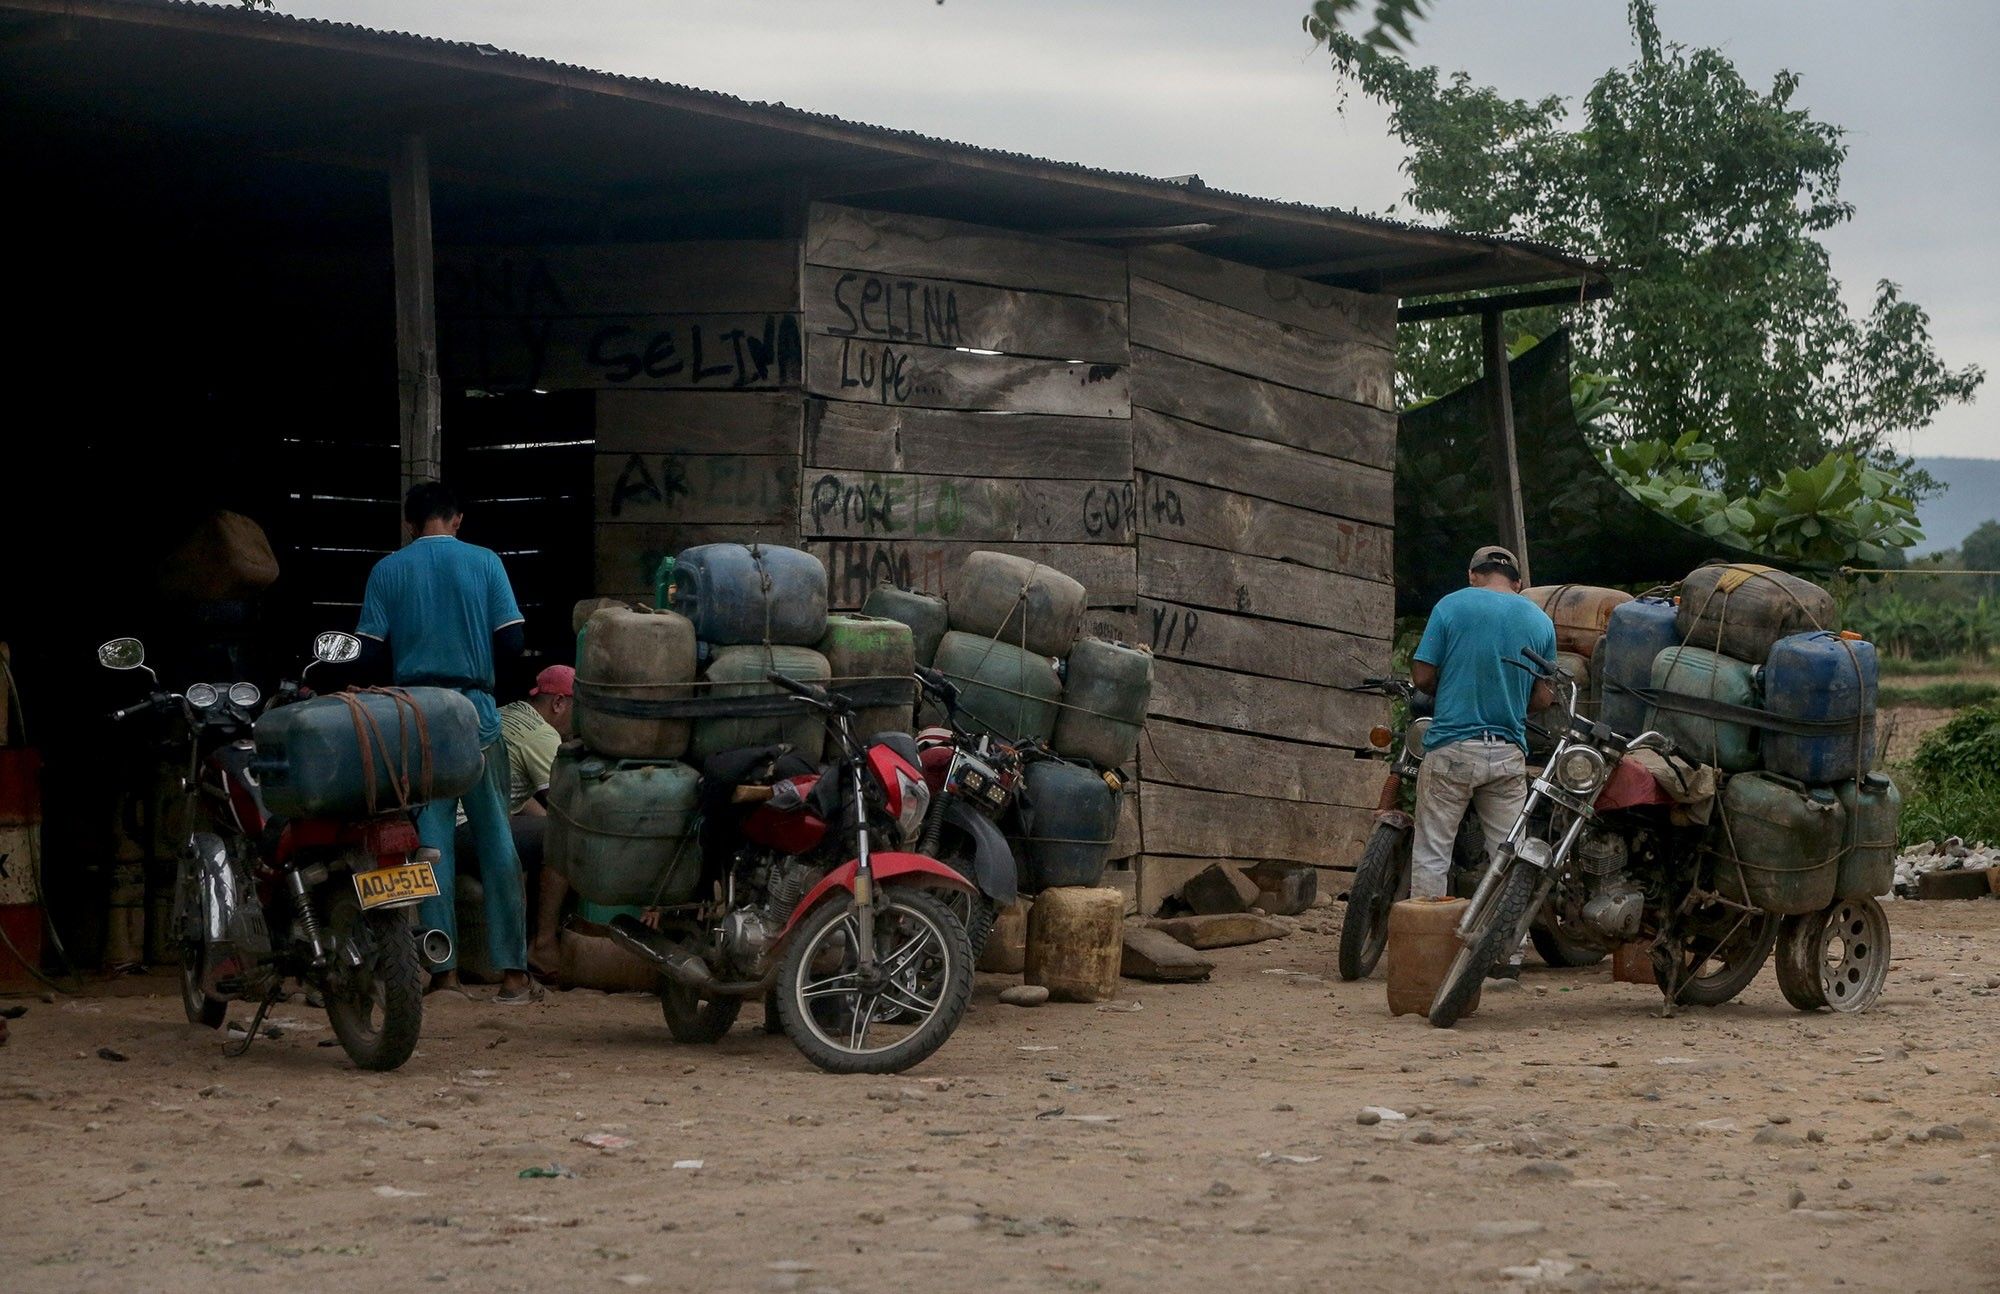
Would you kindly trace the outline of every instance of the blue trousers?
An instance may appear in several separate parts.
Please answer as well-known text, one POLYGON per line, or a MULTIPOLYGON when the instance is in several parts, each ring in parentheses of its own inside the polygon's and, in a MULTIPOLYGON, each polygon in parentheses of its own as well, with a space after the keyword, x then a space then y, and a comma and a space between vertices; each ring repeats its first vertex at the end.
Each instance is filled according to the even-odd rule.
MULTIPOLYGON (((503 737, 483 749, 483 777, 463 798, 471 840, 476 851, 483 888, 489 954, 492 966, 502 970, 526 970, 526 894, 509 818, 509 763, 503 737)), ((455 946, 450 962, 431 968, 438 972, 456 969, 458 936, 455 912, 455 830, 457 801, 448 799, 432 801, 418 812, 417 823, 421 843, 441 852, 437 870, 441 896, 423 901, 418 916, 424 926, 446 931, 455 946)))

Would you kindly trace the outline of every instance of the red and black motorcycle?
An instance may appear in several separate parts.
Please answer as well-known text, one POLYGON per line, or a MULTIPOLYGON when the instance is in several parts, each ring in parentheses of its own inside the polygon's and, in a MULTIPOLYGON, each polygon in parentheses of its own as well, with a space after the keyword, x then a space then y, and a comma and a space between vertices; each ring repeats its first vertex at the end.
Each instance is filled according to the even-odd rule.
POLYGON ((983 951, 1000 910, 1018 899, 1018 863, 999 824, 1023 789, 1026 763, 1038 753, 1032 747, 969 731, 958 720, 958 689, 944 674, 921 666, 915 672, 919 685, 941 710, 946 724, 922 730, 916 739, 930 800, 916 852, 948 863, 971 883, 973 888, 949 895, 949 903, 965 928, 975 958, 983 951))
MULTIPOLYGON (((254 683, 191 683, 179 694, 154 690, 145 701, 115 712, 116 720, 156 714, 176 721, 188 755, 182 782, 190 827, 178 864, 172 918, 184 1008, 189 1022, 220 1029, 232 1000, 258 1001, 256 1017, 230 1054, 240 1054, 256 1038, 266 1011, 294 980, 322 996, 334 1033, 347 1054, 363 1069, 392 1070, 410 1058, 422 1027, 423 958, 444 961, 451 944, 442 931, 416 929, 412 909, 440 891, 433 867, 437 851, 422 848, 407 810, 359 818, 275 820, 267 813, 257 775, 253 732, 262 697, 254 683)), ((113 670, 149 670, 140 640, 121 637, 98 648, 99 663, 113 670)), ((324 633, 315 642, 315 664, 349 662, 359 656, 359 640, 344 633, 324 633)), ((309 696, 302 679, 281 685, 272 706, 309 696)))
POLYGON ((964 928, 941 895, 972 889, 955 869, 909 849, 918 842, 931 798, 913 738, 889 732, 862 741, 852 730, 856 707, 848 697, 773 673, 770 682, 824 715, 841 756, 824 767, 810 767, 783 745, 728 752, 709 759, 701 782, 703 882, 696 901, 659 908, 652 924, 624 914, 609 925, 613 939, 660 969, 665 1022, 678 1041, 713 1043, 729 1030, 746 999, 766 997, 783 1031, 815 1065, 834 1073, 898 1073, 924 1060, 950 1037, 963 1015, 972 988, 974 956, 964 928))

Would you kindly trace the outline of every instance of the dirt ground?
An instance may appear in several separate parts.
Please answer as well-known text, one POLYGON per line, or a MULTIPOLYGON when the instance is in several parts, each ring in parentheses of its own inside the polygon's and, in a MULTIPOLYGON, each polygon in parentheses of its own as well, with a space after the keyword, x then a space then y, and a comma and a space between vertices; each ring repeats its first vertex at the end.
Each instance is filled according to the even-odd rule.
POLYGON ((186 1026, 160 979, 50 1006, 33 997, 0 1055, 0 1162, 8 1188, 0 1280, 10 1291, 417 1288, 457 1290, 1214 1290, 1219 1279, 1260 1290, 1966 1290, 1999 1288, 2000 901, 1891 904, 1899 960, 1883 1003, 1864 1017, 1801 1016, 1784 1005, 1769 971, 1738 1004, 1661 1019, 1652 989, 1611 983, 1607 969, 1531 973, 1450 1033, 1386 1014, 1381 983, 1339 984, 1330 967, 1340 907, 1310 914, 1293 938, 1223 953, 1212 983, 1169 987, 1132 983, 1117 1006, 1001 1007, 988 976, 957 1038, 917 1071, 897 1078, 828 1078, 747 1020, 712 1049, 672 1045, 651 998, 568 993, 529 1009, 445 999, 430 1013, 419 1053, 402 1072, 375 1077, 348 1067, 317 1013, 296 1005, 277 1012, 285 1036, 226 1061, 216 1035, 186 1026), (1356 1113, 1374 1104, 1409 1116, 1364 1127, 1356 1113), (607 1152, 576 1139, 603 1131, 633 1140, 607 1152))

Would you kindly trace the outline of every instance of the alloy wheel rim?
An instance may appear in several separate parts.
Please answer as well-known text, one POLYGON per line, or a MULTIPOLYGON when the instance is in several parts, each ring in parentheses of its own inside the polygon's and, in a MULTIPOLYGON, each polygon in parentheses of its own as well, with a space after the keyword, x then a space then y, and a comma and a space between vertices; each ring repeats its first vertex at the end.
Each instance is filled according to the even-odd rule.
POLYGON ((923 912, 888 904, 876 912, 877 975, 865 982, 854 964, 860 924, 852 909, 819 930, 802 953, 801 964, 807 968, 794 990, 794 1001, 807 1028, 826 1046, 855 1055, 878 1054, 903 1044, 935 1016, 942 1007, 951 969, 949 939, 923 912))

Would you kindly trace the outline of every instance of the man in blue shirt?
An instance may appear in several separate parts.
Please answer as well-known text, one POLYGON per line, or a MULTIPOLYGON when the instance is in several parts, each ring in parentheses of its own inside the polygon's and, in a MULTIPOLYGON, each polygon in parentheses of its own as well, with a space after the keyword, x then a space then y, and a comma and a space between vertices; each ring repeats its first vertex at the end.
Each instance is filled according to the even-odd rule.
POLYGON ((1468 804, 1477 810, 1491 855, 1509 833, 1526 799, 1526 715, 1551 703, 1553 690, 1522 668, 1524 647, 1553 662, 1557 650, 1553 622, 1540 608, 1519 595, 1522 586, 1516 557, 1504 547, 1488 546, 1475 551, 1469 563, 1468 587, 1447 595, 1435 606, 1413 658, 1411 682, 1435 697, 1434 718, 1425 738, 1425 756, 1417 782, 1411 882, 1412 897, 1439 897, 1447 894, 1453 844, 1468 804))
MULTIPOLYGON (((464 517, 453 494, 442 482, 424 482, 410 489, 403 507, 412 542, 376 563, 369 576, 357 633, 364 639, 364 667, 387 659, 396 686, 451 686, 467 696, 478 714, 485 775, 463 799, 483 884, 490 963, 504 972, 500 1003, 537 1001, 542 994, 527 974, 525 893, 509 820, 509 765, 494 697, 496 662, 517 659, 523 650, 523 619, 499 556, 490 550, 463 543, 456 536, 464 517)), ((454 955, 435 969, 431 988, 460 991, 456 960, 454 829, 458 801, 438 800, 424 806, 416 818, 421 841, 442 854, 437 870, 442 896, 423 901, 419 920, 452 936, 454 955)))

